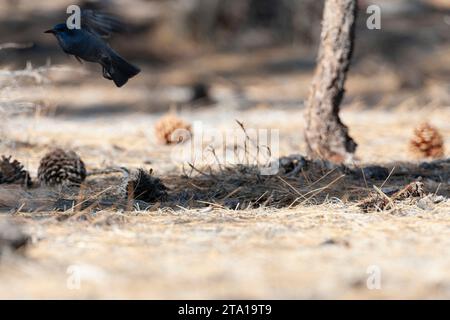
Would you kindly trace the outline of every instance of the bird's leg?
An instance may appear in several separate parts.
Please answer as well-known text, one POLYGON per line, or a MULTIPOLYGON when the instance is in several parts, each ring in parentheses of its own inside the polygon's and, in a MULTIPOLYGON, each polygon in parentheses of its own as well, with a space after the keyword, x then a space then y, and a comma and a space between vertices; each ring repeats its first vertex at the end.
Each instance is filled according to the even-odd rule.
POLYGON ((106 67, 106 66, 111 65, 111 61, 109 57, 102 57, 100 61, 101 64, 103 68, 103 77, 109 80, 113 80, 110 73, 109 72, 106 67))
POLYGON ((112 80, 112 78, 108 72, 105 67, 102 67, 103 75, 103 77, 109 80, 112 80))
POLYGON ((82 64, 83 64, 82 60, 77 56, 75 54, 74 56, 79 63, 82 64))

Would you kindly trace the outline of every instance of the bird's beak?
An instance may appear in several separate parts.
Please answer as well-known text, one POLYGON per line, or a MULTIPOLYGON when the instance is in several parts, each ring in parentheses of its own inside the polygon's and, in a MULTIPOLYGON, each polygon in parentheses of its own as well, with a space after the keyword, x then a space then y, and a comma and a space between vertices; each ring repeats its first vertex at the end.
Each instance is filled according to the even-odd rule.
POLYGON ((46 31, 43 33, 48 33, 55 34, 55 31, 52 29, 46 31))

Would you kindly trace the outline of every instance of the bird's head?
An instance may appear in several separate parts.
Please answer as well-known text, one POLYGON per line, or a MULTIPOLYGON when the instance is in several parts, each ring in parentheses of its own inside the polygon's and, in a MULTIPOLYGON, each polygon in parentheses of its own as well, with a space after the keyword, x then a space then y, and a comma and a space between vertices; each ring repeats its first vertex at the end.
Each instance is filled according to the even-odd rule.
POLYGON ((69 30, 66 24, 65 23, 61 23, 54 26, 53 28, 46 31, 43 33, 50 33, 55 35, 68 32, 69 30))

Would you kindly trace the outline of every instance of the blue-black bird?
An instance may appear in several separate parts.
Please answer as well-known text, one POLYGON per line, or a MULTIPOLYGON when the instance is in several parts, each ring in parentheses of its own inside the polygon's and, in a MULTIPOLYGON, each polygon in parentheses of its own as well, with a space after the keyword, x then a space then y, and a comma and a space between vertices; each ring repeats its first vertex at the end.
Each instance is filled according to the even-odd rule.
POLYGON ((139 68, 129 63, 111 48, 104 39, 108 37, 113 33, 124 31, 124 24, 114 17, 104 14, 95 12, 91 10, 83 10, 81 14, 81 29, 69 29, 65 23, 58 24, 49 30, 44 32, 54 34, 64 52, 70 55, 74 55, 81 63, 81 59, 90 62, 98 63, 103 67, 103 77, 114 82, 117 87, 122 87, 131 78, 140 72, 139 68))

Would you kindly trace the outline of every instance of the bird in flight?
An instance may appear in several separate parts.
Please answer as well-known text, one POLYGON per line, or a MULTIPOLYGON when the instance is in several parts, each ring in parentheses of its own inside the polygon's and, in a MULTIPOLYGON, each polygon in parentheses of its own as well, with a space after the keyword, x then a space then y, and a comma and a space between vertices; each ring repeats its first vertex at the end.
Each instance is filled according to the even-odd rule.
POLYGON ((111 36, 111 34, 123 31, 125 28, 124 24, 116 18, 106 14, 100 13, 90 10, 81 10, 81 29, 69 29, 66 23, 57 24, 51 29, 44 32, 50 33, 54 35, 63 51, 68 54, 76 57, 78 61, 84 60, 90 62, 98 63, 102 66, 103 72, 103 77, 114 82, 117 87, 122 87, 131 78, 139 73, 140 69, 128 62, 123 58, 108 45, 105 39, 111 36))

